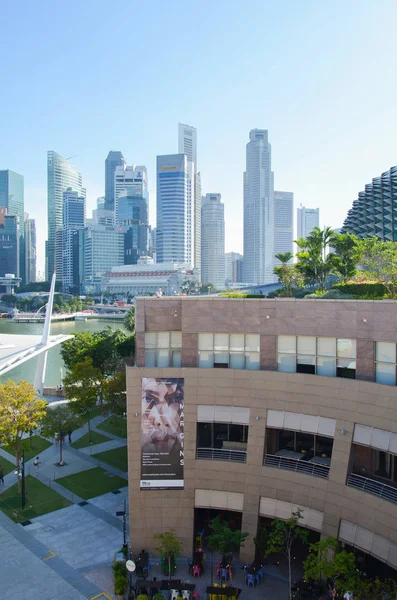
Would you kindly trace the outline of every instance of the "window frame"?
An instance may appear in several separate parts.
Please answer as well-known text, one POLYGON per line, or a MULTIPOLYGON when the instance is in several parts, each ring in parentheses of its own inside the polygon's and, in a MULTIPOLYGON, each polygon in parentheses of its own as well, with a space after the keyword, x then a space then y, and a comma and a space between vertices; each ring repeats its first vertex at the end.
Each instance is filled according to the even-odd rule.
POLYGON ((182 367, 182 331, 155 332, 151 331, 149 332, 145 332, 145 366, 156 368, 175 368, 182 367), (168 357, 167 364, 159 364, 160 353, 163 354, 167 353, 168 357), (147 364, 147 357, 149 353, 154 354, 154 364, 147 364), (168 337, 168 347, 165 346, 163 340, 159 345, 159 339, 164 340, 166 334, 168 337), (147 345, 147 338, 152 337, 152 341, 147 345), (180 343, 180 347, 177 347, 178 340, 180 343), (156 336, 154 341, 152 336, 156 336), (179 360, 175 360, 177 356, 179 360))

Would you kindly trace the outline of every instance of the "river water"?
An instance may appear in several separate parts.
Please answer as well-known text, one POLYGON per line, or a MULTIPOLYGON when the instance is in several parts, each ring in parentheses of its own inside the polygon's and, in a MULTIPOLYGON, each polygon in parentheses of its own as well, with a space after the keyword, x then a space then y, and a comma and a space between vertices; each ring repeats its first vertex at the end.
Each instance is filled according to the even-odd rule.
MULTIPOLYGON (((110 327, 114 330, 119 328, 124 330, 122 320, 96 319, 90 319, 86 321, 74 321, 52 322, 50 331, 51 335, 64 334, 74 334, 83 331, 97 331, 110 327)), ((61 345, 50 350, 47 355, 47 364, 45 382, 45 386, 55 386, 60 385, 62 376, 65 376, 65 368, 60 353, 61 345)), ((0 319, 0 334, 16 334, 41 335, 43 330, 43 323, 20 323, 16 322, 11 319, 0 319)), ((22 364, 11 371, 0 379, 2 381, 9 379, 16 380, 20 378, 33 383, 36 368, 37 358, 34 358, 22 364)))

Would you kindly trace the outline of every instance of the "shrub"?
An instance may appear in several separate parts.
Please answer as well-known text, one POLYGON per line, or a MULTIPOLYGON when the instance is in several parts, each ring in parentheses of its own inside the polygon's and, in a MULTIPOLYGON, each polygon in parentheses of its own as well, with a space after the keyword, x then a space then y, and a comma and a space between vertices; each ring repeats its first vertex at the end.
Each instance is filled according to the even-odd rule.
POLYGON ((335 289, 336 290, 329 290, 325 292, 320 292, 319 289, 316 293, 308 294, 304 297, 306 298, 311 299, 339 299, 341 300, 352 299, 354 295, 341 293, 340 291, 335 289))
POLYGON ((127 570, 124 562, 122 561, 116 561, 113 565, 113 571, 115 579, 120 576, 126 577, 127 573, 127 570))
POLYGON ((127 587, 128 583, 127 579, 126 577, 122 575, 118 575, 115 579, 115 594, 118 595, 123 595, 127 587))
POLYGON ((154 595, 153 600, 164 600, 164 597, 162 593, 158 592, 154 595))
POLYGON ((225 292, 219 295, 223 297, 234 298, 244 298, 242 299, 249 298, 260 298, 258 299, 265 298, 265 297, 262 293, 258 294, 253 294, 234 292, 225 292))
MULTIPOLYGON (((139 594, 136 599, 137 600, 149 600, 148 596, 145 594, 139 594)), ((163 596, 161 595, 163 594, 156 594, 156 596, 159 595, 163 596)))
POLYGON ((351 294, 358 298, 371 299, 382 298, 387 295, 387 288, 381 283, 374 283, 359 283, 337 284, 333 286, 333 289, 338 290, 343 293, 347 294, 351 294))

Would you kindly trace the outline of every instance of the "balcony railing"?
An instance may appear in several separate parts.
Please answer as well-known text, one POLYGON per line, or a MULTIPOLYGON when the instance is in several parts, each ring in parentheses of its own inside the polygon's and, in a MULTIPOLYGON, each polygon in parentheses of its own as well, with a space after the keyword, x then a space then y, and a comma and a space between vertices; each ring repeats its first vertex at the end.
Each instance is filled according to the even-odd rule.
POLYGON ((196 459, 215 460, 220 460, 224 461, 233 462, 246 463, 246 458, 247 454, 246 450, 217 449, 211 448, 196 448, 196 459))
POLYGON ((347 484, 349 487, 353 487, 372 494, 381 498, 397 504, 397 488, 383 483, 373 479, 362 476, 357 474, 351 473, 347 479, 347 484))
POLYGON ((264 466, 268 466, 297 472, 323 478, 328 478, 330 466, 322 465, 317 463, 305 461, 305 460, 266 454, 264 458, 264 466))

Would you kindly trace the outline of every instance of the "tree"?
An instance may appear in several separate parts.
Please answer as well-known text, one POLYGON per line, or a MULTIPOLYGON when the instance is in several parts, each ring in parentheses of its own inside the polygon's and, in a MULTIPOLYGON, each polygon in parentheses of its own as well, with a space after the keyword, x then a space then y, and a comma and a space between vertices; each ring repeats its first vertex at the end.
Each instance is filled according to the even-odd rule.
POLYGON ((271 529, 269 533, 268 544, 266 555, 278 552, 283 552, 287 559, 288 563, 289 579, 289 599, 292 600, 292 589, 291 556, 293 544, 296 540, 300 540, 304 543, 307 543, 308 535, 308 531, 299 526, 299 522, 302 517, 302 510, 299 509, 292 513, 291 517, 286 522, 279 519, 274 519, 271 524, 271 529))
POLYGON ((172 562, 182 551, 183 546, 176 536, 174 528, 162 533, 158 533, 153 536, 155 541, 157 545, 155 549, 159 552, 162 558, 168 562, 169 573, 169 577, 171 580, 171 566, 172 562))
POLYGON ((368 279, 379 281, 385 286, 391 298, 397 297, 397 244, 390 241, 383 242, 374 237, 368 239, 362 240, 362 256, 360 262, 361 267, 368 279))
POLYGON ((308 556, 304 563, 304 575, 305 579, 312 580, 320 582, 329 579, 333 579, 338 592, 342 592, 355 587, 355 583, 357 572, 354 554, 342 549, 340 543, 335 538, 329 537, 324 537, 320 541, 313 544, 310 547, 308 556))
POLYGON ((259 531, 257 537, 254 538, 254 542, 256 549, 259 554, 261 558, 266 556, 268 546, 269 536, 269 526, 263 525, 259 531))
POLYGON ((181 292, 187 295, 192 294, 198 294, 200 290, 200 285, 198 281, 194 280, 185 280, 182 284, 180 288, 181 292))
POLYGON ((23 435, 28 433, 38 427, 45 416, 47 403, 45 400, 39 398, 37 392, 31 384, 21 379, 16 382, 8 379, 4 384, 0 384, 0 443, 9 445, 14 450, 18 472, 21 454, 23 435))
POLYGON ((241 530, 231 530, 227 522, 223 521, 219 516, 212 520, 210 525, 212 532, 208 538, 208 543, 209 547, 220 552, 221 554, 226 555, 238 550, 244 543, 249 534, 247 533, 242 533, 241 530))
POLYGON ((284 295, 288 297, 292 297, 292 288, 300 288, 304 287, 304 278, 302 274, 295 265, 282 264, 281 266, 277 266, 273 269, 274 274, 278 276, 279 282, 283 287, 284 295))
POLYGON ((334 269, 341 277, 344 284, 356 274, 356 266, 360 259, 362 251, 362 246, 359 239, 354 235, 350 233, 342 234, 338 234, 334 233, 331 238, 330 242, 334 253, 334 269))
POLYGON ((327 279, 333 268, 334 264, 334 254, 331 252, 327 253, 333 233, 332 229, 329 227, 322 229, 316 226, 306 239, 300 238, 294 242, 301 248, 297 253, 298 262, 296 266, 304 277, 307 284, 317 285, 321 291, 325 291, 327 279))
POLYGON ((202 294, 207 294, 216 290, 216 286, 214 284, 210 283, 202 283, 199 287, 199 293, 202 294))
POLYGON ((66 375, 64 379, 64 388, 66 397, 70 400, 69 405, 72 412, 78 417, 87 419, 88 429, 88 439, 91 443, 91 415, 97 404, 99 392, 102 384, 102 375, 99 369, 94 366, 91 358, 85 357, 83 361, 76 364, 73 367, 66 375))
POLYGON ((126 314, 124 320, 124 327, 131 333, 135 331, 135 308, 133 305, 126 314))
POLYGON ((293 253, 288 251, 288 252, 281 253, 277 253, 275 256, 276 259, 280 261, 283 265, 286 264, 288 264, 293 258, 293 253))
POLYGON ((102 397, 106 404, 106 409, 111 411, 115 416, 115 420, 117 420, 117 415, 122 415, 126 410, 126 373, 124 369, 123 371, 115 372, 114 375, 102 381, 101 390, 102 388, 102 397))
POLYGON ((76 415, 71 410, 70 405, 59 405, 52 408, 49 405, 41 426, 41 433, 47 437, 54 437, 57 433, 59 436, 59 446, 60 454, 59 465, 63 466, 63 458, 62 454, 64 437, 71 431, 72 431, 80 426, 79 419, 76 420, 76 415))

